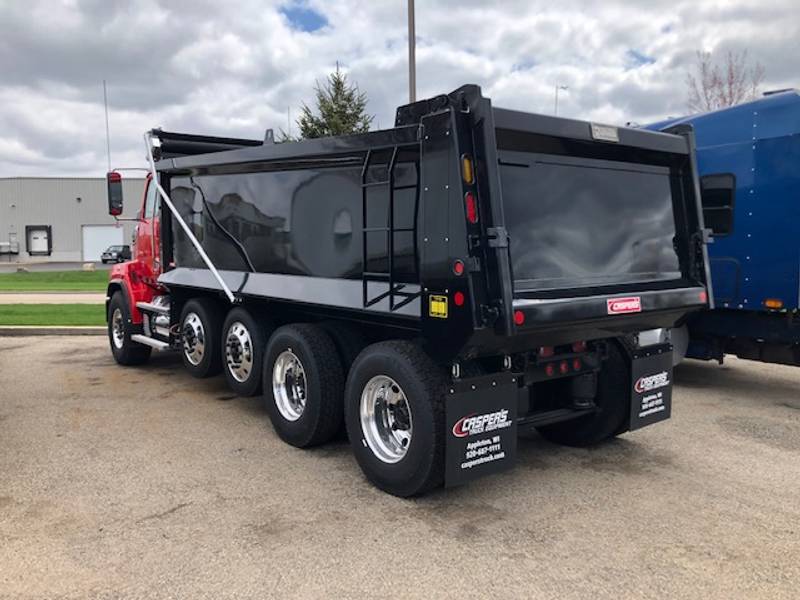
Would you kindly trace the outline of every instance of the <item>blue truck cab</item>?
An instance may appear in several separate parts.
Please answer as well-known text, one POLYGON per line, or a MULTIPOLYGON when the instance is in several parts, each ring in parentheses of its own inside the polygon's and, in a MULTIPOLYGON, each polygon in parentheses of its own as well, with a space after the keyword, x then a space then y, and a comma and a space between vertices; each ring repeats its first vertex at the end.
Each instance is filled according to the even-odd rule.
POLYGON ((800 365, 800 318, 798 314, 800 295, 800 95, 796 89, 765 94, 755 101, 716 111, 652 124, 647 129, 661 130, 690 123, 695 131, 705 226, 712 231, 708 248, 713 282, 714 308, 688 316, 682 328, 672 334, 677 348, 686 346, 686 357, 722 361, 725 354, 766 362, 800 365))

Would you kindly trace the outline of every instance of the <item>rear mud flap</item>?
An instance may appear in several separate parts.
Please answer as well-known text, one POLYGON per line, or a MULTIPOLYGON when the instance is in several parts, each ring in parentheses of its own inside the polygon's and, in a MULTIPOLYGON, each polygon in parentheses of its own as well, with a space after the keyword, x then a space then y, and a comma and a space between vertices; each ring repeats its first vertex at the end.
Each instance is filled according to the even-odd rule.
POLYGON ((510 469, 515 464, 517 445, 517 418, 518 392, 517 377, 509 372, 457 381, 451 384, 446 399, 446 456, 445 485, 449 487, 462 484, 482 476, 510 469))
POLYGON ((632 359, 630 431, 668 419, 671 414, 672 368, 672 351, 670 345, 661 345, 638 350, 632 359))

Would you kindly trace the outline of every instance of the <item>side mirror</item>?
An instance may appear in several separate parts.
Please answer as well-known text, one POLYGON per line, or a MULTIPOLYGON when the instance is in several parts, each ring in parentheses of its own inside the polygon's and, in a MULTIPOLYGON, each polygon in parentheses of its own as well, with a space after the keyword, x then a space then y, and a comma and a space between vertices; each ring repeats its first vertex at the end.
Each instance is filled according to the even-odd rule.
POLYGON ((700 181, 702 206, 705 226, 711 229, 713 235, 722 236, 730 234, 733 228, 734 206, 736 184, 735 175, 728 173, 712 174, 701 177, 700 181))
POLYGON ((112 171, 107 173, 107 181, 108 211, 110 215, 116 217, 122 214, 123 210, 123 199, 122 178, 119 172, 112 171))

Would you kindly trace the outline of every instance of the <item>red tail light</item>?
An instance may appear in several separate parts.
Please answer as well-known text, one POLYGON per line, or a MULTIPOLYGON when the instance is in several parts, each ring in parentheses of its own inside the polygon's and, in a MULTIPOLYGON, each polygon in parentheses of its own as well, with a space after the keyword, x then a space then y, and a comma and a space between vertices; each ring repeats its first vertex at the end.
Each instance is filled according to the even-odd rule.
POLYGON ((572 344, 572 348, 573 352, 577 353, 581 353, 586 351, 587 347, 587 345, 585 341, 578 341, 580 342, 575 342, 572 344))
POLYGON ((554 347, 550 346, 543 346, 545 347, 540 347, 538 353, 540 357, 544 357, 544 358, 553 356, 554 354, 554 347))
POLYGON ((513 316, 514 320, 514 323, 519 326, 523 325, 525 321, 525 316, 523 312, 519 310, 518 310, 516 311, 515 311, 513 316))
POLYGON ((474 194, 471 192, 467 192, 465 195, 465 206, 467 219, 470 223, 475 224, 478 222, 478 214, 477 201, 474 194))
POLYGON ((549 377, 553 376, 555 373, 555 365, 552 363, 550 363, 546 365, 545 370, 546 375, 549 377))
POLYGON ((453 264, 452 269, 455 275, 460 276, 464 273, 465 267, 464 262, 460 260, 455 260, 453 264))
POLYGON ((582 363, 580 359, 576 358, 575 358, 572 365, 574 371, 580 371, 582 367, 582 363))
POLYGON ((569 371, 569 365, 566 361, 562 361, 559 365, 559 370, 561 374, 567 374, 569 371))
POLYGON ((460 291, 456 291, 453 296, 453 301, 456 306, 462 306, 465 302, 465 295, 460 291))

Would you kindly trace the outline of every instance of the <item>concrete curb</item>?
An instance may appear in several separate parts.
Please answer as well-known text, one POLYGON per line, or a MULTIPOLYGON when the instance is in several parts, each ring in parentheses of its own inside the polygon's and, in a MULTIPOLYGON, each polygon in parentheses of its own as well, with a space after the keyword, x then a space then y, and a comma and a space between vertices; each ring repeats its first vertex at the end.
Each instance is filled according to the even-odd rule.
POLYGON ((101 295, 105 296, 105 292, 101 290, 93 291, 77 290, 79 291, 59 290, 55 291, 47 290, 25 290, 21 291, 9 290, 0 290, 0 295, 19 295, 30 294, 45 295, 43 294, 52 295, 101 295))
POLYGON ((102 335, 106 335, 108 329, 104 326, 0 326, 0 337, 6 336, 10 337, 22 336, 69 335, 73 336, 102 335))

